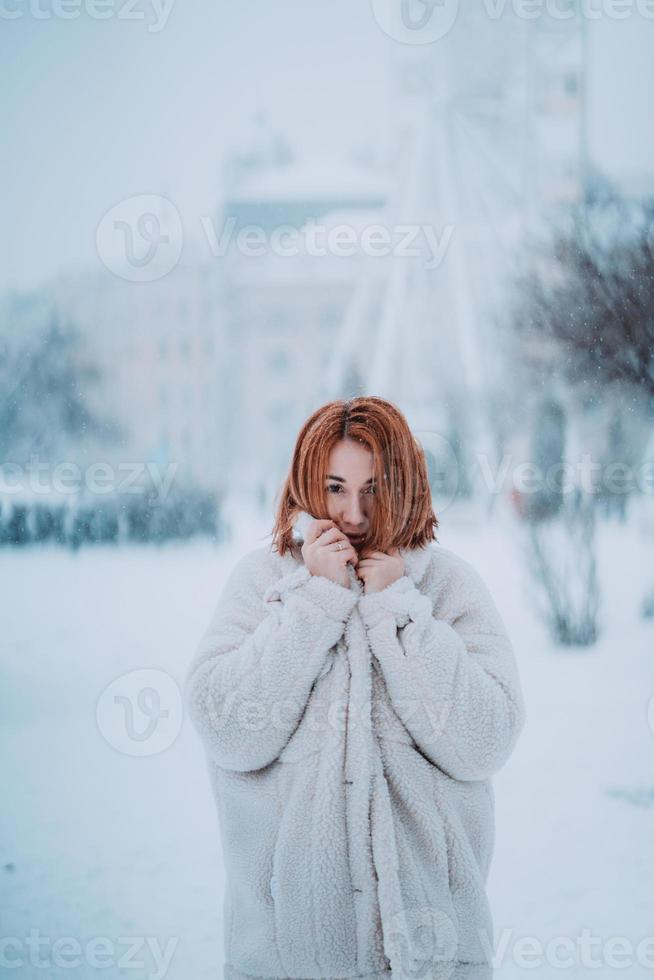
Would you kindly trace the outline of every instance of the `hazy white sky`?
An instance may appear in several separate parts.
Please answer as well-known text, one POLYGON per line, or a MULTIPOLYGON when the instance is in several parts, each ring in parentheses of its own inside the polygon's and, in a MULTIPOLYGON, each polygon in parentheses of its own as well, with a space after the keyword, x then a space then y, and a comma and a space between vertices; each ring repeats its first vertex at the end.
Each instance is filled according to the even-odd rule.
MULTIPOLYGON (((380 29, 366 0, 172 0, 172 6, 158 15, 150 0, 140 0, 131 20, 116 15, 126 0, 103 0, 114 16, 96 21, 87 12, 92 0, 64 0, 81 13, 76 19, 39 18, 29 11, 52 11, 53 0, 1 0, 1 9, 21 12, 14 20, 0 15, 0 130, 4 147, 0 163, 0 188, 3 231, 0 255, 0 288, 33 285, 62 270, 99 267, 94 242, 96 226, 107 208, 134 194, 163 192, 176 202, 188 231, 196 231, 200 215, 212 212, 219 195, 219 163, 257 107, 264 107, 294 143, 314 152, 344 151, 349 147, 383 140, 388 116, 388 68, 391 42, 380 29), (167 16, 161 31, 148 30, 167 16)), ((654 129, 650 119, 654 81, 654 22, 634 13, 623 22, 604 18, 592 23, 590 133, 592 154, 610 173, 654 172, 654 129)))

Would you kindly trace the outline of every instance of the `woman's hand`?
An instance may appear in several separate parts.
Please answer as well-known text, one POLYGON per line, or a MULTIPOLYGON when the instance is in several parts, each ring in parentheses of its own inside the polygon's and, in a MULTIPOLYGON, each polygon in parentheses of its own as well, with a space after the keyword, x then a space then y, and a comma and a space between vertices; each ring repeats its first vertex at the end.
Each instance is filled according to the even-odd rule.
POLYGON ((397 548, 393 548, 387 553, 377 551, 371 553, 369 557, 361 559, 357 566, 357 575, 363 581, 365 594, 382 590, 405 574, 405 563, 397 548))
POLYGON ((308 526, 301 551, 306 566, 313 575, 321 575, 349 589, 350 584, 347 563, 351 562, 356 566, 359 559, 356 550, 347 537, 334 523, 331 519, 314 519, 308 526))

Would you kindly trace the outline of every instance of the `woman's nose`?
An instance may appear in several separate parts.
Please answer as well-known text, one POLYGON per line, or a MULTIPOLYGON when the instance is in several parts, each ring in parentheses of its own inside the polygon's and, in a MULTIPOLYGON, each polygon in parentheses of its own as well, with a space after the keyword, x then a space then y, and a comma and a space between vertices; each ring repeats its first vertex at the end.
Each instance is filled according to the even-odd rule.
POLYGON ((347 524, 351 527, 357 527, 365 518, 360 502, 356 500, 346 502, 343 514, 343 522, 347 524))

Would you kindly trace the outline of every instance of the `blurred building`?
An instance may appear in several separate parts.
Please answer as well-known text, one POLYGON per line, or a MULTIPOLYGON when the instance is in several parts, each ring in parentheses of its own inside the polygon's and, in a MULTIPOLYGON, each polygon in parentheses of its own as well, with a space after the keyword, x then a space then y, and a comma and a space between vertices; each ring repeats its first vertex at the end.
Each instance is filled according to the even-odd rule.
POLYGON ((296 433, 308 414, 328 399, 366 392, 389 397, 402 406, 415 430, 466 433, 471 442, 489 440, 485 394, 503 370, 495 338, 497 316, 510 297, 510 279, 524 236, 559 206, 580 197, 586 165, 584 90, 584 20, 520 19, 508 7, 495 22, 483 6, 467 2, 448 37, 429 45, 392 44, 388 143, 377 165, 342 157, 302 158, 260 113, 247 127, 224 164, 221 203, 197 237, 195 253, 158 280, 133 283, 109 272, 60 278, 48 290, 57 309, 83 331, 86 355, 99 365, 102 380, 89 395, 103 414, 112 413, 125 434, 116 445, 98 450, 99 458, 176 466, 177 479, 269 496, 285 473, 296 433))
POLYGON ((95 457, 116 465, 130 462, 157 467, 160 473, 171 467, 177 481, 208 486, 222 484, 226 460, 232 454, 231 427, 226 424, 236 393, 236 377, 230 366, 235 357, 225 325, 217 270, 208 264, 201 267, 180 265, 163 278, 152 282, 130 282, 106 272, 58 278, 47 290, 62 321, 74 324, 83 336, 79 354, 99 368, 99 381, 86 392, 91 406, 101 416, 114 418, 122 434, 115 440, 95 447, 95 457))
POLYGON ((361 257, 357 242, 363 229, 382 217, 389 190, 388 182, 356 162, 339 159, 298 160, 259 115, 246 138, 225 163, 223 201, 189 252, 191 256, 158 280, 134 283, 108 271, 60 277, 45 289, 61 320, 75 325, 81 332, 80 356, 99 367, 99 381, 87 392, 91 408, 114 419, 122 434, 116 441, 92 447, 91 457, 115 464, 134 462, 163 471, 172 466, 176 481, 270 496, 285 472, 298 428, 306 416, 322 401, 322 382, 360 271, 361 257), (338 236, 355 239, 353 247, 338 244, 338 236))
MULTIPOLYGON (((308 415, 328 398, 324 381, 341 335, 345 316, 355 295, 366 258, 362 242, 366 230, 384 221, 390 188, 388 178, 356 161, 332 156, 299 159, 259 114, 241 144, 226 162, 224 201, 216 222, 221 232, 228 233, 229 246, 222 265, 225 329, 233 338, 239 387, 238 410, 233 419, 239 433, 233 480, 246 491, 259 484, 274 493, 288 466, 297 432, 308 415)), ((350 389, 357 389, 357 376, 349 376, 350 389)))

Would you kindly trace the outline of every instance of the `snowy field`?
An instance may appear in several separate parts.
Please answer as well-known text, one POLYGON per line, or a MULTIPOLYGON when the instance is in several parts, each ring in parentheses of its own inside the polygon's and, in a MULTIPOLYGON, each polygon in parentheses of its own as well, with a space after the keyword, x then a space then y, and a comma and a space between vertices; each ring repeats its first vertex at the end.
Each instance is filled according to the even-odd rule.
MULTIPOLYGON (((1 715, 3 811, 0 860, 3 950, 2 975, 24 978, 167 977, 171 980, 222 978, 222 864, 216 817, 200 741, 181 711, 180 687, 195 644, 208 622, 225 574, 242 551, 267 543, 268 522, 242 521, 228 547, 197 543, 182 546, 84 549, 75 555, 55 549, 0 552, 2 579, 1 715), (147 699, 132 719, 130 702, 145 678, 163 691, 160 705, 147 699), (136 737, 125 736, 128 714, 136 737), (154 718, 156 734, 145 738, 154 718)), ((604 632, 593 649, 555 650, 527 602, 516 528, 508 513, 493 518, 492 527, 450 508, 442 515, 439 541, 472 562, 488 582, 514 639, 527 703, 528 721, 512 759, 496 777, 496 846, 488 888, 496 927, 497 977, 648 977, 654 975, 654 921, 654 732, 654 707, 654 622, 638 618, 645 583, 654 581, 652 534, 638 518, 600 525, 599 554, 604 632), (559 936, 568 939, 547 954, 547 943, 559 936)))

